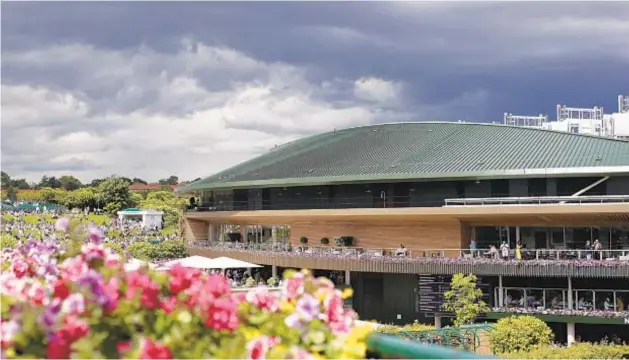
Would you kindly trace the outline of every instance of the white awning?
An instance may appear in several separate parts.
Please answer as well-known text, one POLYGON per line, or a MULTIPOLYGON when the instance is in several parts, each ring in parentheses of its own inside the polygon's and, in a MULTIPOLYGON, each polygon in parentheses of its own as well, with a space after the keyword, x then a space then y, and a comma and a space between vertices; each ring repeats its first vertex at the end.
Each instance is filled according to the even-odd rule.
POLYGON ((156 268, 158 266, 155 264, 151 263, 141 260, 140 259, 132 258, 124 265, 125 271, 129 272, 130 271, 134 271, 139 269, 144 266, 147 266, 152 269, 156 268))
POLYGON ((212 259, 210 258, 194 255, 196 256, 191 256, 186 258, 178 259, 170 261, 163 265, 167 267, 171 267, 178 264, 184 267, 190 268, 203 269, 210 269, 217 268, 213 266, 212 259))
POLYGON ((212 269, 221 269, 246 268, 259 268, 263 266, 259 265, 227 257, 220 257, 212 260, 210 263, 212 269))

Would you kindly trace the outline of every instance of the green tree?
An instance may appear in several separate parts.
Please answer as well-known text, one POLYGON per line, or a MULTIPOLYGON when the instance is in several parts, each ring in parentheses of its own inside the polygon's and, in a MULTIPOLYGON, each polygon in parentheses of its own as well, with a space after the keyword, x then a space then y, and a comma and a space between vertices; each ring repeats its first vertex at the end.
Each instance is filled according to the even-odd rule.
POLYGON ((454 313, 456 317, 454 321, 454 326, 458 327, 462 325, 473 323, 480 314, 485 313, 490 310, 488 306, 482 299, 483 294, 481 289, 478 289, 476 284, 477 278, 474 274, 466 275, 460 273, 454 275, 452 279, 450 289, 444 294, 445 300, 444 307, 446 311, 454 313))
POLYGON ((73 176, 69 175, 65 175, 60 177, 59 181, 60 185, 60 187, 68 191, 70 191, 78 189, 82 187, 83 185, 80 180, 73 176))
POLYGON ((114 214, 130 204, 131 200, 130 192, 128 188, 130 183, 121 177, 111 176, 99 184, 97 192, 99 194, 98 198, 102 200, 105 205, 104 207, 104 211, 109 214, 114 214))
POLYGON ((160 179, 159 182, 160 185, 176 185, 179 183, 179 179, 178 176, 172 175, 171 176, 165 179, 160 179))
POLYGON ((3 189, 5 189, 9 187, 11 183, 11 178, 6 172, 2 171, 1 170, 1 176, 0 178, 1 182, 0 187, 3 189))
POLYGON ((139 203, 139 207, 146 209, 151 209, 164 211, 164 227, 167 228, 177 227, 184 207, 186 203, 186 198, 176 197, 175 193, 169 190, 162 190, 148 193, 146 198, 139 203))
POLYGON ((15 188, 11 186, 7 189, 7 199, 13 201, 17 200, 17 192, 15 188))
POLYGON ((12 179, 10 183, 12 187, 22 190, 30 189, 31 187, 29 183, 24 179, 23 178, 21 179, 12 179))

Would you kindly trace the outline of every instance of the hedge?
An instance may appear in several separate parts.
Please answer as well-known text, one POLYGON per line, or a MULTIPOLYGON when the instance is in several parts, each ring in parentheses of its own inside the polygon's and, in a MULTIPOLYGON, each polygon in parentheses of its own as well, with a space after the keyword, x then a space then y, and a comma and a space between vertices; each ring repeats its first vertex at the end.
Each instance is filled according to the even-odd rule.
POLYGON ((509 359, 624 359, 629 358, 629 345, 617 345, 586 343, 576 343, 569 347, 560 347, 544 346, 524 352, 523 351, 504 354, 502 356, 509 359))
POLYGON ((501 355, 507 353, 522 352, 526 352, 541 346, 547 346, 551 345, 554 337, 552 330, 544 321, 532 316, 524 315, 526 316, 512 316, 500 319, 495 326, 490 332, 491 342, 491 350, 496 354, 501 355))

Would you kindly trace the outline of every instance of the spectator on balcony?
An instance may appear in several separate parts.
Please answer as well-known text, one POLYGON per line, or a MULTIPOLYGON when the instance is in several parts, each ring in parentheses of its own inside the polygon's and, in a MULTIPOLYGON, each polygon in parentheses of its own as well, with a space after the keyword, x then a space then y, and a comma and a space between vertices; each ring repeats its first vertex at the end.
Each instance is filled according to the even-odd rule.
POLYGON ((477 248, 476 241, 473 239, 471 239, 469 247, 471 256, 474 257, 476 257, 477 248))
POLYGON ((510 248, 507 242, 503 242, 500 248, 501 252, 501 255, 504 260, 508 260, 509 258, 510 248))
POLYGON ((604 310, 608 311, 613 310, 614 306, 612 302, 611 302, 609 298, 606 298, 603 305, 604 306, 604 310))
POLYGON ((407 250, 403 244, 400 244, 400 246, 397 250, 396 248, 395 255, 398 256, 407 256, 407 250))
POLYGON ((518 243, 516 243, 516 247, 515 254, 516 258, 518 261, 522 260, 521 247, 521 245, 518 241, 518 243))
POLYGON ((598 260, 602 260, 601 245, 598 239, 595 239, 593 245, 594 254, 594 258, 598 260))
POLYGON ((499 256, 499 252, 495 246, 494 245, 490 245, 489 251, 485 253, 486 256, 496 258, 496 260, 499 256))
POLYGON ((621 312, 625 311, 625 307, 621 297, 619 296, 617 296, 616 303, 616 311, 621 312))
POLYGON ((585 247, 584 247, 586 251, 586 257, 588 260, 592 258, 592 254, 591 249, 592 251, 592 244, 591 246, 590 241, 586 241, 585 247))

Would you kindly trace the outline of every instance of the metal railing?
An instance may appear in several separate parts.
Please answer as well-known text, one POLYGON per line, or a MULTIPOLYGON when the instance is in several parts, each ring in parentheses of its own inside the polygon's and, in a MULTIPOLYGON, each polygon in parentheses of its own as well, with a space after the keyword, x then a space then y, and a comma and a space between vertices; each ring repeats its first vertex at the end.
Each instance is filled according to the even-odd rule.
POLYGON ((459 198, 445 199, 445 206, 477 206, 500 205, 548 205, 555 204, 559 205, 572 204, 604 204, 629 203, 629 195, 604 195, 602 196, 551 196, 529 197, 502 197, 480 198, 459 198))
POLYGON ((629 203, 629 195, 579 196, 550 196, 528 197, 498 197, 474 198, 426 199, 418 199, 411 196, 388 196, 382 197, 370 196, 344 197, 308 197, 292 196, 266 201, 258 199, 252 199, 240 201, 236 200, 218 200, 208 203, 203 203, 192 206, 187 206, 186 211, 245 211, 268 210, 335 209, 370 208, 391 208, 424 207, 500 205, 526 205, 575 204, 604 204, 629 203))
POLYGON ((607 289, 572 289, 572 306, 570 306, 568 294, 570 290, 566 288, 538 288, 506 287, 501 288, 503 292, 501 300, 500 293, 500 287, 494 288, 494 302, 498 308, 509 309, 529 309, 541 311, 548 310, 575 310, 578 312, 595 311, 597 310, 629 315, 623 301, 629 301, 629 290, 607 289))
MULTIPOLYGON (((605 249, 595 250, 573 249, 520 249, 521 260, 574 260, 578 259, 591 260, 606 260, 610 259, 629 260, 629 248, 625 249, 617 249, 611 250, 605 249)), ((502 258, 502 253, 500 249, 496 249, 497 252, 492 253, 487 249, 479 250, 460 250, 460 256, 465 257, 471 257, 502 258)), ((510 248, 508 259, 516 259, 516 250, 510 248)))
MULTIPOLYGON (((205 247, 229 250, 281 252, 312 254, 326 254, 344 256, 371 255, 371 256, 421 258, 436 257, 490 258, 502 259, 500 250, 496 253, 490 253, 488 249, 478 249, 474 251, 466 249, 406 249, 402 252, 400 248, 368 248, 349 246, 294 244, 283 242, 268 243, 240 242, 218 242, 198 241, 189 243, 192 247, 205 247)), ((521 252, 521 260, 595 260, 605 261, 610 260, 629 260, 629 249, 619 250, 567 250, 547 249, 523 250, 521 252)), ((510 250, 506 260, 516 260, 516 250, 510 250)))

